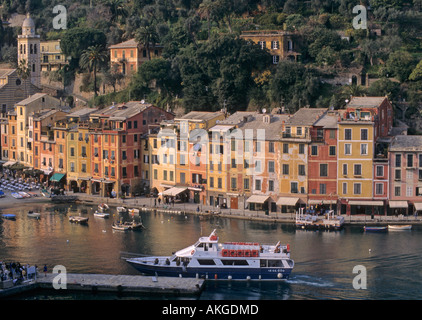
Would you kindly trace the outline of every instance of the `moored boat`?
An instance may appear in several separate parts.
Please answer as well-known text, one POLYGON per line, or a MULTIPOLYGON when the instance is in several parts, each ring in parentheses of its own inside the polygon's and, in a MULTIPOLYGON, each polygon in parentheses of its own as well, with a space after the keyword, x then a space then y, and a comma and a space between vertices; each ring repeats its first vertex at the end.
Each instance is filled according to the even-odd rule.
POLYGON ((118 207, 116 208, 118 213, 125 213, 129 210, 125 207, 118 207))
POLYGON ((102 203, 98 205, 98 209, 101 211, 109 209, 109 207, 106 203, 102 203))
POLYGON ((139 209, 133 208, 131 209, 129 209, 128 212, 133 215, 138 214, 139 214, 140 210, 139 212, 139 209))
POLYGON ((110 214, 108 213, 95 211, 94 216, 96 217, 105 218, 109 218, 110 214))
POLYGON ((127 231, 129 230, 129 226, 125 226, 124 224, 118 223, 113 223, 112 228, 113 230, 122 231, 127 231))
POLYGON ((142 273, 162 276, 189 277, 203 278, 212 280, 284 280, 288 278, 294 266, 294 262, 290 257, 290 246, 278 243, 274 245, 270 245, 247 242, 237 242, 219 243, 215 229, 209 236, 202 237, 194 244, 176 252, 171 256, 155 256, 131 258, 125 260, 142 273))
POLYGON ((88 217, 76 216, 70 216, 69 219, 70 222, 80 223, 81 224, 85 224, 87 223, 89 218, 88 217))
POLYGON ((395 231, 410 230, 412 229, 412 225, 388 225, 388 230, 395 231))
POLYGON ((364 226, 364 231, 369 232, 386 232, 388 230, 387 227, 378 227, 374 226, 372 227, 364 226))
POLYGON ((2 214, 2 218, 10 220, 16 220, 16 215, 14 214, 2 214))
POLYGON ((143 224, 141 222, 137 222, 134 221, 130 222, 125 222, 124 221, 123 226, 127 226, 129 229, 130 230, 138 230, 144 228, 143 224))
POLYGON ((27 214, 28 217, 39 219, 41 216, 41 214, 37 212, 29 211, 27 214))
POLYGON ((13 192, 11 193, 12 197, 14 197, 16 199, 21 199, 24 197, 17 192, 13 192))

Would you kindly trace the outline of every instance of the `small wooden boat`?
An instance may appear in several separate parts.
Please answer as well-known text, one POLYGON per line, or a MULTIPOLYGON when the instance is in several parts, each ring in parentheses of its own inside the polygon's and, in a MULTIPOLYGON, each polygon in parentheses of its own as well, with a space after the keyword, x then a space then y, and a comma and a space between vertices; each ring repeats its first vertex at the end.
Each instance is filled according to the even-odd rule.
POLYGON ((21 191, 17 192, 24 198, 29 198, 32 196, 27 193, 28 192, 21 191))
POLYGON ((40 219, 41 214, 36 212, 30 211, 27 213, 27 216, 33 218, 40 219))
POLYGON ((87 223, 89 218, 88 217, 76 216, 70 216, 69 219, 70 222, 78 223, 82 224, 86 224, 87 223))
POLYGON ((129 227, 123 224, 119 223, 115 223, 112 225, 112 229, 114 230, 121 231, 128 231, 129 229, 129 227))
POLYGON ((109 207, 106 203, 102 203, 98 205, 98 209, 102 211, 105 210, 109 209, 109 207))
POLYGON ((394 231, 411 230, 412 226, 413 225, 388 225, 388 230, 394 231))
POLYGON ((123 226, 127 226, 129 229, 130 230, 136 230, 144 228, 143 224, 140 222, 138 223, 134 221, 130 222, 127 222, 123 223, 123 226))
POLYGON ((2 218, 10 220, 16 220, 16 215, 14 214, 2 214, 2 218))
POLYGON ((108 213, 101 212, 95 211, 94 216, 96 217, 105 218, 109 218, 110 214, 108 213))
POLYGON ((388 230, 387 227, 370 227, 364 226, 364 230, 367 232, 386 232, 388 230))
POLYGON ((120 213, 125 213, 129 210, 125 207, 117 207, 117 212, 120 213))

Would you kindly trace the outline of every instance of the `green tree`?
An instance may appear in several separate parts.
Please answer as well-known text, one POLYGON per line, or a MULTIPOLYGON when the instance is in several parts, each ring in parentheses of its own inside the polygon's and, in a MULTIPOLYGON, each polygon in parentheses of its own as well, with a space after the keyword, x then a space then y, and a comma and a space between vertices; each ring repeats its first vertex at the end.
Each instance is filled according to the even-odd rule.
POLYGON ((107 7, 108 7, 112 16, 112 20, 113 22, 117 21, 119 17, 125 17, 129 14, 128 13, 125 7, 126 4, 124 0, 102 0, 103 4, 107 7))
POLYGON ((101 64, 106 63, 108 57, 106 49, 100 45, 91 46, 84 50, 81 56, 80 61, 80 66, 84 69, 88 69, 93 72, 94 80, 94 94, 96 98, 97 94, 97 70, 101 64))
POLYGON ((422 59, 416 66, 413 70, 409 77, 409 80, 414 81, 422 80, 422 59))
POLYGON ((77 28, 67 29, 61 39, 61 48, 64 54, 71 57, 71 66, 76 69, 79 64, 79 59, 84 51, 90 47, 95 46, 99 46, 106 47, 106 35, 102 32, 98 30, 89 28, 75 27, 77 28))
POLYGON ((148 60, 151 60, 150 50, 154 48, 159 41, 159 37, 155 27, 154 25, 144 25, 146 26, 141 26, 136 32, 135 36, 135 40, 141 44, 146 49, 148 60))
POLYGON ((21 59, 18 64, 17 71, 18 76, 23 79, 24 83, 25 99, 27 96, 27 85, 26 87, 27 80, 30 76, 31 75, 31 71, 26 60, 27 59, 21 59))
POLYGON ((388 59, 385 65, 385 73, 388 73, 389 77, 391 75, 396 77, 400 82, 404 82, 408 79, 410 74, 411 74, 414 67, 414 60, 411 54, 406 51, 397 51, 390 54, 388 59))

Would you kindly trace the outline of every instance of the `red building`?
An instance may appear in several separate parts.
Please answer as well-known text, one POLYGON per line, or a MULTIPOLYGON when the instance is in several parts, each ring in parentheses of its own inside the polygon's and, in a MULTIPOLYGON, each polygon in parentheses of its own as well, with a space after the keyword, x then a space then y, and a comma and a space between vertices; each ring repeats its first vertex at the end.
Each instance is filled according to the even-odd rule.
POLYGON ((331 209, 336 210, 338 196, 337 195, 337 141, 338 137, 337 114, 333 112, 328 112, 315 123, 311 130, 311 143, 309 144, 308 157, 308 205, 318 209, 322 207, 325 209, 331 209))
POLYGON ((141 141, 141 136, 147 132, 149 125, 158 124, 162 121, 173 119, 174 115, 162 109, 147 103, 136 101, 129 102, 111 106, 90 115, 90 132, 92 136, 91 153, 93 154, 91 166, 93 169, 92 181, 93 185, 91 189, 94 192, 98 192, 105 196, 110 195, 113 191, 122 195, 128 196, 136 189, 141 182, 141 171, 143 147, 141 141))

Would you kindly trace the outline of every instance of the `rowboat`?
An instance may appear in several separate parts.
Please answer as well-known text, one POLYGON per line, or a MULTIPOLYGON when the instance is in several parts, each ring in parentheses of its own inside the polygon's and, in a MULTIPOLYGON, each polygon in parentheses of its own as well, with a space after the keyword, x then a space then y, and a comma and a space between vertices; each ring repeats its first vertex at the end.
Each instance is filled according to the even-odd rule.
POLYGON ((13 192, 11 193, 12 197, 13 197, 17 199, 21 199, 24 197, 17 192, 13 192))
POLYGON ((70 216, 69 219, 70 222, 81 223, 79 224, 84 224, 88 222, 88 217, 76 216, 70 216))
POLYGON ((387 231, 387 227, 370 227, 364 226, 364 230, 367 232, 385 232, 387 231))
POLYGON ((108 213, 107 213, 95 211, 94 216, 97 217, 103 218, 107 218, 111 215, 108 213))
POLYGON ((28 218, 29 217, 39 219, 41 215, 41 214, 36 212, 30 211, 27 213, 28 218))
POLYGON ((114 230, 121 231, 127 231, 129 230, 129 226, 127 226, 123 224, 118 223, 114 223, 112 226, 113 231, 114 230))
POLYGON ((2 214, 2 217, 5 219, 11 220, 15 220, 16 219, 16 215, 14 214, 2 214))
POLYGON ((411 230, 412 226, 413 225, 388 225, 388 230, 395 231, 407 230, 411 230))

